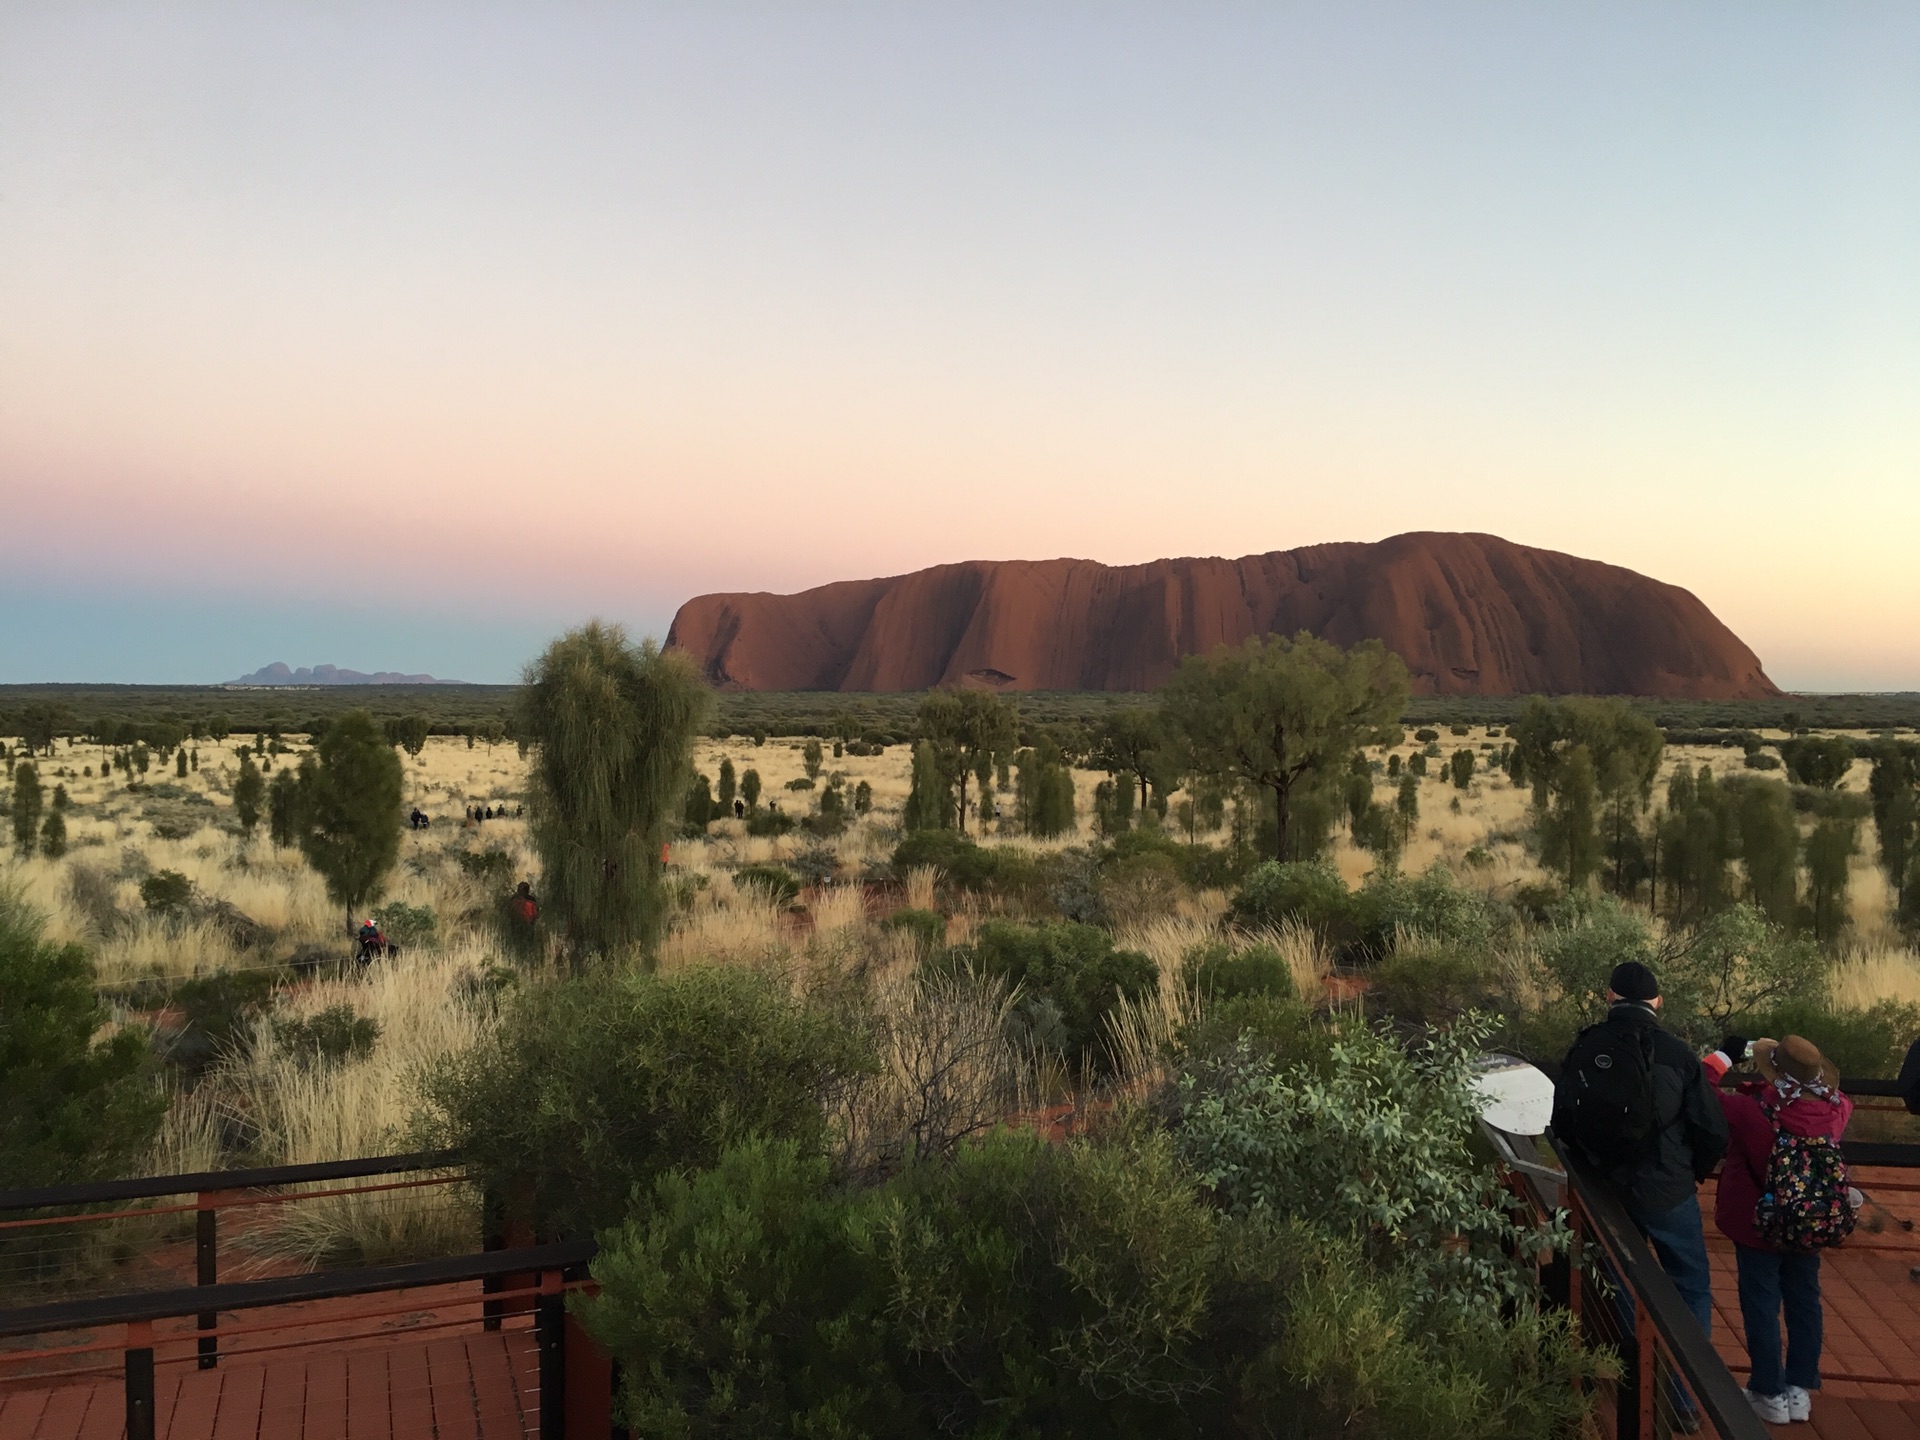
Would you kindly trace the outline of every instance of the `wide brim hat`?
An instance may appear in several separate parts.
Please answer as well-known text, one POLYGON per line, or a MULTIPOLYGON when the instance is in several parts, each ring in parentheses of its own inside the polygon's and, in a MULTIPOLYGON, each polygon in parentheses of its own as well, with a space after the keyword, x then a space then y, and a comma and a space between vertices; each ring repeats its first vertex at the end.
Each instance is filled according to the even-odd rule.
POLYGON ((1771 1083, 1785 1077, 1806 1085, 1816 1083, 1832 1087, 1837 1085, 1840 1078, 1837 1070, 1810 1040, 1791 1034, 1780 1040, 1762 1039, 1754 1042, 1752 1058, 1756 1070, 1771 1083))

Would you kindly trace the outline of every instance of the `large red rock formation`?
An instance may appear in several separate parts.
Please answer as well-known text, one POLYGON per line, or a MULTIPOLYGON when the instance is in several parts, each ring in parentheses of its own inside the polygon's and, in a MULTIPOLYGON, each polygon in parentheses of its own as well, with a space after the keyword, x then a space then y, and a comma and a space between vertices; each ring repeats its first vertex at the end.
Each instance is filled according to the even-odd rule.
POLYGON ((982 684, 1014 690, 1151 690, 1166 680, 1181 657, 1262 633, 1307 630, 1344 646, 1375 636, 1404 658, 1418 693, 1457 695, 1611 693, 1698 699, 1758 698, 1779 694, 1755 655, 1691 593, 1622 568, 1475 534, 1413 533, 1374 543, 1325 544, 1240 558, 1180 558, 1122 567, 1075 559, 959 562, 893 577, 829 584, 794 595, 712 593, 682 605, 668 635, 720 686, 759 690, 907 691, 945 684, 982 684))

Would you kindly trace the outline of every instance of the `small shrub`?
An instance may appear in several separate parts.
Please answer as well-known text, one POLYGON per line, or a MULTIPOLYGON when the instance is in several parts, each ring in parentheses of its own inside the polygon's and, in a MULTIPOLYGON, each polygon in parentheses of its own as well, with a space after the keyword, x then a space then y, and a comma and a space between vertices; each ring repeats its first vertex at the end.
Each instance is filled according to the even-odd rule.
POLYGON ((787 781, 784 788, 794 792, 813 791, 816 787, 816 781, 810 777, 802 776, 787 781))
POLYGON ((735 886, 745 886, 761 891, 767 899, 778 905, 789 905, 797 899, 801 886, 799 878, 783 866, 772 864, 754 864, 740 867, 734 874, 735 886))
POLYGON ((1097 927, 1071 922, 1030 924, 995 919, 981 926, 972 944, 950 950, 941 967, 1002 979, 1021 994, 1016 1009, 1030 1030, 1030 1039, 1059 1054, 1070 1066, 1104 1074, 1112 1068, 1106 1032, 1107 1017, 1122 999, 1136 1001, 1158 986, 1158 971, 1152 960, 1139 952, 1115 950, 1111 935, 1097 927))
POLYGON ((149 912, 162 917, 170 917, 185 911, 193 898, 193 886, 188 877, 178 871, 162 870, 149 875, 140 883, 139 892, 143 903, 149 912))
POLYGON ((1181 976, 1184 983, 1199 993, 1203 1001, 1211 1003, 1255 995, 1296 998, 1291 968, 1285 957, 1271 945, 1257 944, 1236 952, 1222 942, 1194 948, 1183 957, 1181 976))
POLYGON ((364 1059, 371 1055, 381 1033, 380 1024, 372 1018, 359 1016, 349 1004, 341 1003, 327 1008, 305 1019, 275 1019, 272 1023, 274 1042, 280 1049, 300 1057, 304 1062, 338 1064, 364 1059))
POLYGON ((839 1013, 794 997, 778 977, 735 966, 695 966, 665 974, 622 974, 515 988, 504 999, 499 1027, 480 1047, 442 1062, 425 1080, 438 1138, 469 1153, 475 1169, 503 1194, 520 1195, 540 1234, 584 1235, 620 1223, 649 1204, 657 1177, 712 1167, 728 1148, 757 1137, 791 1140, 802 1154, 819 1154, 828 1137, 823 1102, 876 1064, 863 1033, 839 1013))
POLYGON ((391 942, 409 949, 431 944, 437 936, 437 918, 433 910, 426 906, 412 906, 396 901, 377 907, 373 912, 373 917, 381 931, 391 942))
POLYGON ((511 880, 514 870, 513 856, 501 849, 489 849, 482 851, 454 851, 456 862, 464 874, 491 887, 504 884, 511 880))
POLYGON ((1775 771, 1781 768, 1782 763, 1778 757, 1761 751, 1756 751, 1746 755, 1743 763, 1746 768, 1761 771, 1775 771))
POLYGON ((931 955, 945 943, 947 919, 936 911, 907 907, 896 911, 882 922, 883 928, 907 932, 913 936, 917 947, 923 956, 931 955))
POLYGON ((1414 740, 1424 745, 1437 742, 1439 738, 1439 730, 1429 727, 1421 727, 1415 731, 1414 740))
POLYGON ((165 1046, 165 1058, 191 1074, 199 1074, 228 1052, 248 1043, 254 1020, 270 1003, 277 979, 274 973, 254 968, 220 972, 186 981, 174 987, 167 1004, 180 1013, 180 1026, 165 1046))

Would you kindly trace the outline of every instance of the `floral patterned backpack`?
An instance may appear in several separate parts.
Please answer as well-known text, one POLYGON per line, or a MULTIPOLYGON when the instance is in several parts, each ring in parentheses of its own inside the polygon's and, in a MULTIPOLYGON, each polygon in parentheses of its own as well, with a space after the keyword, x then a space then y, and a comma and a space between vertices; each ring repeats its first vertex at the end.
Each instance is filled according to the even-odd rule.
POLYGON ((1840 1245, 1854 1230, 1857 1218, 1849 1198, 1850 1173, 1836 1138, 1795 1136, 1776 1124, 1775 1138, 1755 1216, 1756 1227, 1768 1243, 1783 1251, 1803 1253, 1840 1245))

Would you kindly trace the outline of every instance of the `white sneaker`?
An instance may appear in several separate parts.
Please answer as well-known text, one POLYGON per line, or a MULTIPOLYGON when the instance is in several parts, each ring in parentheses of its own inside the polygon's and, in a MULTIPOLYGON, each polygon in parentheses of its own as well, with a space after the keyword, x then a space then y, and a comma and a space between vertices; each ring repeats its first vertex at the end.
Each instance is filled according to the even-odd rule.
POLYGON ((1789 1386, 1785 1392, 1785 1400, 1790 1422, 1810 1422, 1812 1396, 1807 1389, 1796 1386, 1789 1386))
POLYGON ((1785 1395, 1761 1395, 1749 1390, 1742 1390, 1757 1416, 1764 1422, 1770 1424, 1788 1424, 1791 1418, 1785 1395))

